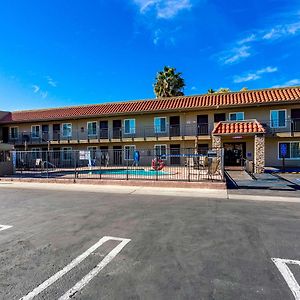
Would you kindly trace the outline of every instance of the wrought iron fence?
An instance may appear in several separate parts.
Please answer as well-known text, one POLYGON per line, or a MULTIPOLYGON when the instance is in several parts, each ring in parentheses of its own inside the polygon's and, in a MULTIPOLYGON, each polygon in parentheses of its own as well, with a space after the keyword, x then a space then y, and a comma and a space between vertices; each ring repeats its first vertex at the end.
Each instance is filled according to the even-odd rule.
POLYGON ((112 149, 100 149, 92 148, 88 150, 69 150, 67 149, 59 151, 17 151, 12 154, 15 168, 15 176, 25 178, 59 178, 79 180, 82 179, 137 180, 170 181, 186 181, 193 182, 209 180, 214 180, 223 181, 224 177, 223 149, 210 149, 199 152, 195 149, 169 149, 162 147, 154 149, 137 149, 133 146, 128 146, 121 149, 119 145, 112 149))

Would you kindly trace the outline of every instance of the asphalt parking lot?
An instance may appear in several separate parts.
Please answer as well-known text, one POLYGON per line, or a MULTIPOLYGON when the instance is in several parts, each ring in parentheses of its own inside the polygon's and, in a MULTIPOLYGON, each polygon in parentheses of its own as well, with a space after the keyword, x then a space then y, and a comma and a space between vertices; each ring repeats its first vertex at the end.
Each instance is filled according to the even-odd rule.
POLYGON ((252 201, 238 200, 186 197, 83 192, 73 191, 12 188, 0 184, 0 224, 7 227, 0 227, 0 299, 114 299, 283 299, 300 299, 296 284, 300 282, 300 267, 297 263, 300 259, 300 203, 252 201), (288 259, 289 261, 272 261, 272 258, 288 259), (293 276, 286 275, 287 267, 293 276))

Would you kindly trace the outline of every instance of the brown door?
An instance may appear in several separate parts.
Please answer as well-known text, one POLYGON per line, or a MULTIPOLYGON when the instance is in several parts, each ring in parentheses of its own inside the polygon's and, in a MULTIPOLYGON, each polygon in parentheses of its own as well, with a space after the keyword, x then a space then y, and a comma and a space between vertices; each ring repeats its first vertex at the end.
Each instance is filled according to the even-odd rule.
POLYGON ((2 139, 4 143, 7 143, 9 139, 9 128, 7 127, 3 127, 2 130, 2 139))
POLYGON ((120 120, 113 120, 113 137, 114 139, 118 139, 122 137, 122 121, 120 120))
POLYGON ((171 144, 170 147, 170 165, 180 165, 181 161, 180 152, 180 144, 171 144))
POLYGON ((53 140, 60 140, 60 124, 53 124, 53 140))
POLYGON ((299 133, 300 129, 300 109, 291 109, 291 114, 292 128, 291 126, 293 132, 298 131, 299 133))
POLYGON ((121 165, 122 165, 122 146, 113 146, 113 161, 114 165, 118 166, 121 165))
POLYGON ((197 118, 197 134, 200 135, 207 135, 208 133, 208 115, 198 115, 197 118))
POLYGON ((100 139, 108 139, 108 121, 100 121, 100 139))
POLYGON ((180 136, 180 116, 171 116, 169 120, 169 126, 170 136, 180 136))

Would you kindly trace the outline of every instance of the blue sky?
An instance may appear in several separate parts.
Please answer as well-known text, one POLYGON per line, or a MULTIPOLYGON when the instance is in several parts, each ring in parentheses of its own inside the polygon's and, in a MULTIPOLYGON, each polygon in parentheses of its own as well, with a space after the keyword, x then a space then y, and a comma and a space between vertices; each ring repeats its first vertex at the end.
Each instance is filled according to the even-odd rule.
POLYGON ((31 0, 0 1, 0 110, 13 110, 107 102, 150 98, 154 98, 153 85, 156 73, 166 65, 176 67, 178 71, 182 72, 186 82, 185 95, 206 93, 207 89, 212 88, 228 87, 232 90, 240 90, 243 86, 251 89, 290 85, 300 85, 300 2, 295 0, 254 0, 250 1, 224 0, 102 0, 53 0, 49 1, 31 0))

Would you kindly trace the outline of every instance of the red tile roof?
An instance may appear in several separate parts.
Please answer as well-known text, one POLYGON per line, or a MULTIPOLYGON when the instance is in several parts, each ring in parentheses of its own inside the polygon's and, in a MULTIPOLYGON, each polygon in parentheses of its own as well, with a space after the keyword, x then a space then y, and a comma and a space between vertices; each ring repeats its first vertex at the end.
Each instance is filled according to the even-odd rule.
POLYGON ((8 114, 0 120, 1 123, 22 122, 26 122, 52 120, 67 119, 89 117, 105 116, 121 114, 144 113, 150 112, 188 110, 207 108, 214 108, 245 105, 274 104, 293 102, 300 102, 300 87, 288 87, 284 88, 268 89, 238 92, 210 94, 195 96, 184 96, 171 98, 159 99, 143 100, 124 102, 81 106, 36 110, 20 111, 16 111, 8 114))
POLYGON ((231 134, 250 134, 261 133, 265 133, 265 128, 256 120, 246 120, 244 121, 223 121, 218 123, 215 127, 212 132, 212 134, 216 135, 231 134))

